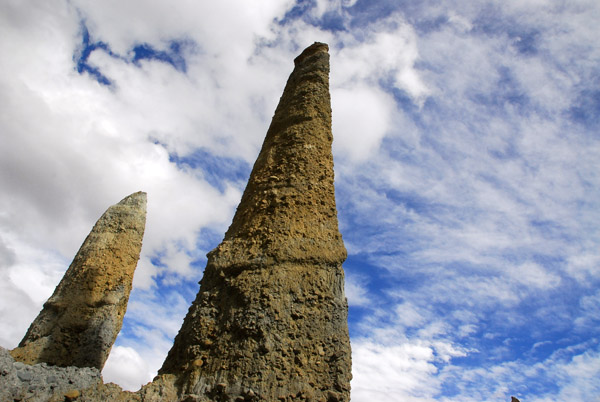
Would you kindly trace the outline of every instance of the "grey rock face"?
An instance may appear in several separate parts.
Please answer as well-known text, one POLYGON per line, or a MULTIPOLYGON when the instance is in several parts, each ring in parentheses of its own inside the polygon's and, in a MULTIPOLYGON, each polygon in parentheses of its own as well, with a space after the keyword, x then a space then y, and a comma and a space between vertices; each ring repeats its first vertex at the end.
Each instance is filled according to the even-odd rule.
POLYGON ((19 401, 46 402, 52 400, 64 400, 64 395, 70 391, 86 389, 97 386, 102 383, 100 372, 96 368, 58 367, 48 366, 44 363, 35 365, 29 365, 14 361, 8 350, 0 347, 0 401, 19 401))
POLYGON ((16 360, 29 364, 44 363, 60 366, 94 367, 102 369, 122 324, 132 284, 133 276, 140 254, 146 219, 146 193, 138 192, 127 197, 107 210, 97 222, 84 242, 58 286, 28 330, 18 347, 10 352, 16 360))

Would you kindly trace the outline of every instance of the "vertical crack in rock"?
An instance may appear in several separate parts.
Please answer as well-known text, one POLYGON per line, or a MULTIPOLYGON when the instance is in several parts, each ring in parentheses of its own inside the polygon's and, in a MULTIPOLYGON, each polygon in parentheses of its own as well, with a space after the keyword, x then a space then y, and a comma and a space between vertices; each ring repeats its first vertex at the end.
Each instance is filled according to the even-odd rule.
POLYGON ((199 292, 159 373, 176 375, 182 399, 186 395, 198 401, 279 401, 306 400, 331 402, 350 400, 351 354, 347 323, 347 302, 344 292, 344 276, 342 264, 347 254, 339 231, 335 204, 329 83, 329 57, 327 44, 314 43, 295 59, 295 68, 289 78, 234 218, 221 244, 210 252, 199 292))
POLYGON ((29 364, 44 363, 59 366, 93 367, 102 369, 121 327, 132 285, 133 276, 140 254, 146 219, 146 192, 137 192, 125 198, 117 204, 110 207, 97 222, 85 240, 52 296, 48 299, 38 317, 34 320, 20 344, 11 353, 15 360, 29 364))

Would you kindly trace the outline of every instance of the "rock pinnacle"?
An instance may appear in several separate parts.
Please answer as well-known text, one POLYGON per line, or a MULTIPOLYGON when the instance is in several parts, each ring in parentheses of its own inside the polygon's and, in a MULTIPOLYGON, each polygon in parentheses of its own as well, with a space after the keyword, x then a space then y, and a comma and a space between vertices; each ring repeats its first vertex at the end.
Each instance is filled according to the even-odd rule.
POLYGON ((210 252, 198 295, 189 310, 182 327, 159 373, 176 375, 180 394, 193 396, 194 400, 285 401, 305 400, 334 402, 349 400, 351 372, 351 354, 347 323, 347 302, 344 292, 344 273, 342 267, 346 252, 338 227, 334 190, 328 45, 316 42, 295 58, 295 68, 289 78, 232 223, 220 245, 210 252))
POLYGON ((31 325, 18 347, 11 351, 15 360, 30 364, 43 363, 59 366, 93 367, 102 369, 121 327, 132 285, 133 276, 140 254, 146 218, 146 192, 136 192, 107 209, 97 222, 85 240, 52 296, 47 300, 41 312, 31 325))

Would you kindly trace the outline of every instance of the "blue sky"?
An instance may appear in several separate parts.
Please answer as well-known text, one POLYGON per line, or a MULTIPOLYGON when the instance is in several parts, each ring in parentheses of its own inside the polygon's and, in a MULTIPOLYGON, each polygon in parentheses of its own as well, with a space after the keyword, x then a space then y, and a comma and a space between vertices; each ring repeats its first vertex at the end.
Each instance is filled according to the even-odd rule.
POLYGON ((330 45, 336 195, 340 227, 349 255, 345 268, 353 358, 352 401, 509 401, 512 394, 523 401, 594 401, 600 394, 600 139, 600 88, 599 3, 592 1, 554 2, 550 1, 416 2, 390 1, 265 1, 251 5, 235 0, 206 4, 195 2, 89 2, 52 0, 44 3, 0 1, 0 65, 0 295, 0 345, 14 348, 53 290, 96 219, 109 206, 136 190, 148 192, 148 218, 143 250, 123 328, 103 373, 105 379, 134 390, 151 379, 161 364, 197 291, 208 252, 220 242, 235 210, 296 54, 316 40, 330 45))

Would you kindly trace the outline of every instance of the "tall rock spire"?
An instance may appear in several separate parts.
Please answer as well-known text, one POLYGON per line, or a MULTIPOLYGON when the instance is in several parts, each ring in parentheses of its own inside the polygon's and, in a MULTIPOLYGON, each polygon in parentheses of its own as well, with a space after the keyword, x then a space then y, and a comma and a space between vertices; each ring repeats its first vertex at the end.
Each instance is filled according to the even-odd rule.
POLYGON ((58 286, 28 330, 18 347, 10 352, 15 359, 29 364, 44 363, 60 366, 94 367, 102 369, 121 327, 132 285, 133 276, 140 254, 146 218, 146 192, 137 192, 125 198, 117 204, 110 207, 99 219, 82 245, 58 286))
POLYGON ((333 180, 333 170, 328 45, 316 42, 295 59, 295 68, 289 78, 232 223, 220 245, 210 253, 198 295, 189 310, 182 327, 159 373, 176 375, 181 394, 193 394, 197 401, 211 400, 288 401, 304 399, 318 401, 349 401, 351 373, 351 355, 347 323, 347 303, 344 292, 344 275, 342 267, 346 252, 338 227, 333 180))

